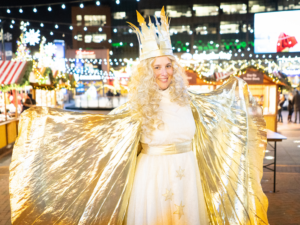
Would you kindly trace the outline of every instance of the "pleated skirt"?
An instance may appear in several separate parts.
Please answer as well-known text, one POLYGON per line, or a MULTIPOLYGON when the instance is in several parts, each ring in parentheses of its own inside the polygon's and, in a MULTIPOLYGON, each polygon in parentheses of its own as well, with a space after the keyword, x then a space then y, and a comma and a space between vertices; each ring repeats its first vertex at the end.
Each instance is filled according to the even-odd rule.
POLYGON ((127 225, 205 225, 209 224, 207 214, 204 198, 203 191, 201 184, 200 175, 195 156, 193 152, 189 152, 169 155, 149 155, 141 153, 138 157, 136 171, 126 219, 127 225))

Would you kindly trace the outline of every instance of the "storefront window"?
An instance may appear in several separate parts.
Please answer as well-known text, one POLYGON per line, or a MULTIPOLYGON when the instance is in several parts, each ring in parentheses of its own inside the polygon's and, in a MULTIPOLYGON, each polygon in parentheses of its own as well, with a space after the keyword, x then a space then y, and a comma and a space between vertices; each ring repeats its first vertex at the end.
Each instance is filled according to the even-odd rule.
POLYGON ((120 19, 126 19, 126 12, 116 12, 114 13, 113 14, 113 19, 119 20, 120 19))
POLYGON ((106 15, 86 15, 84 16, 85 26, 104 26, 106 23, 106 15))
POLYGON ((209 5, 211 6, 207 5, 200 5, 196 4, 194 5, 193 6, 193 10, 195 11, 195 15, 196 17, 209 16, 214 16, 218 15, 218 8, 217 6, 209 5))
POLYGON ((149 18, 147 17, 152 16, 154 15, 158 17, 160 17, 160 15, 161 9, 157 8, 158 9, 145 9, 141 10, 141 14, 145 17, 143 18, 149 18))
POLYGON ((185 17, 191 17, 192 15, 192 13, 190 7, 186 6, 168 6, 166 7, 167 9, 167 14, 168 14, 170 18, 179 18, 184 16, 185 17))
POLYGON ((221 8, 223 13, 226 14, 246 14, 247 12, 247 6, 246 4, 238 3, 221 3, 220 8, 221 8))
POLYGON ((78 15, 76 16, 77 26, 81 26, 82 24, 82 15, 78 15))

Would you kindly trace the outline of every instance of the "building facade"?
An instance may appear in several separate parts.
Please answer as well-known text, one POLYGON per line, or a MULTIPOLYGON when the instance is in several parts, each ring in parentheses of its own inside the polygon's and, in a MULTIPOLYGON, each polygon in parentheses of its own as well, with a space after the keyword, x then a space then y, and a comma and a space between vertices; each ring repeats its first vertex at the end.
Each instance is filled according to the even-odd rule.
MULTIPOLYGON (((163 2, 166 12, 171 20, 170 29, 172 44, 174 53, 178 54, 187 53, 197 54, 204 53, 231 53, 231 60, 252 59, 261 59, 266 58, 275 60, 282 53, 274 54, 254 54, 254 14, 261 12, 271 12, 275 11, 300 9, 300 0, 282 0, 272 1, 268 0, 248 1, 205 0, 200 2, 195 0, 166 0, 163 2)), ((127 21, 137 25, 136 10, 140 12, 148 22, 149 18, 154 22, 154 15, 159 16, 162 5, 161 0, 154 0, 148 1, 142 0, 137 2, 133 1, 117 0, 115 1, 101 1, 101 7, 86 7, 83 9, 73 7, 72 12, 72 21, 79 26, 73 30, 74 37, 73 42, 73 49, 95 49, 107 48, 110 52, 110 65, 114 67, 121 66, 124 59, 131 59, 135 60, 139 55, 139 48, 137 39, 135 34, 128 25, 127 21)), ((289 54, 293 57, 299 53, 289 54)))

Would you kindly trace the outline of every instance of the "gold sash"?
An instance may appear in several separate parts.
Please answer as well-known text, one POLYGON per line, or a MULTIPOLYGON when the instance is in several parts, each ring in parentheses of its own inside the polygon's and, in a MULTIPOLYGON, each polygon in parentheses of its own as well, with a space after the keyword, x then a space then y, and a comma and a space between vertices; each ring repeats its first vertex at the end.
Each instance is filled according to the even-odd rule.
POLYGON ((186 141, 188 142, 184 142, 166 145, 149 145, 144 143, 140 143, 142 144, 142 149, 141 153, 147 154, 150 155, 165 155, 178 154, 187 152, 192 151, 192 141, 186 141))

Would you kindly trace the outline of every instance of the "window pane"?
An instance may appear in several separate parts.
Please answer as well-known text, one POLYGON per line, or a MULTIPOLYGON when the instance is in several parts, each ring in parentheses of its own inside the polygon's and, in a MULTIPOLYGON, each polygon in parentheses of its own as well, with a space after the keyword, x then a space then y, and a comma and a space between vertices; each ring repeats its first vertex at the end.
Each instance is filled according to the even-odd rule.
POLYGON ((239 23, 229 22, 221 21, 220 29, 220 33, 223 34, 235 33, 239 33, 239 23))
POLYGON ((195 12, 195 16, 199 17, 204 16, 214 16, 218 15, 218 7, 216 6, 211 6, 199 5, 195 4, 197 5, 193 5, 193 9, 195 12))
POLYGON ((190 31, 190 26, 170 26, 170 34, 175 34, 179 33, 188 32, 190 31))
POLYGON ((83 40, 82 33, 78 32, 77 37, 77 41, 82 41, 83 40))
POLYGON ((178 18, 183 16, 187 17, 191 17, 192 15, 190 7, 186 6, 166 6, 167 10, 166 10, 168 15, 169 15, 170 18, 178 18))
POLYGON ((107 39, 107 38, 106 34, 101 34, 95 33, 97 34, 93 34, 93 42, 98 43, 99 43, 107 39))
POLYGON ((260 12, 264 12, 266 7, 265 6, 263 1, 249 1, 249 12, 252 13, 260 12))
POLYGON ((77 26, 81 26, 82 24, 82 15, 78 15, 76 16, 77 26))
POLYGON ((216 34, 217 32, 217 28, 213 25, 210 26, 207 24, 203 25, 200 25, 195 28, 196 34, 206 35, 209 34, 216 34))
POLYGON ((84 40, 85 38, 85 43, 91 43, 92 41, 92 35, 90 34, 85 35, 85 36, 84 40))
POLYGON ((126 12, 115 12, 117 13, 113 13, 113 18, 116 19, 126 19, 126 12))
POLYGON ((246 14, 247 12, 247 8, 246 4, 235 4, 225 3, 221 3, 220 7, 222 10, 224 14, 246 14))
POLYGON ((85 15, 84 18, 85 22, 85 26, 104 26, 106 23, 106 16, 104 15, 85 15))

